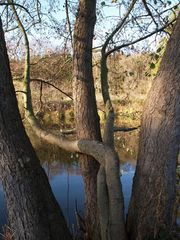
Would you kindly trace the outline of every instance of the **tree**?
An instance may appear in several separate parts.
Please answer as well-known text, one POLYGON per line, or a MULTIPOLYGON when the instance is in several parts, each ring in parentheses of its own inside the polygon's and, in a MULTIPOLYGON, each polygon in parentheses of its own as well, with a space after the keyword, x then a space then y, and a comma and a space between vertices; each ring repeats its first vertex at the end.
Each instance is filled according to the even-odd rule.
MULTIPOLYGON (((119 163, 118 157, 116 152, 112 149, 106 145, 99 141, 92 140, 85 140, 69 141, 65 138, 49 133, 41 128, 36 119, 33 113, 31 102, 30 90, 29 86, 30 82, 29 59, 29 49, 28 38, 15 9, 13 4, 11 5, 15 15, 18 23, 23 33, 27 52, 25 60, 26 65, 26 70, 24 76, 24 83, 25 107, 26 117, 37 134, 49 142, 57 145, 69 151, 74 151, 90 155, 98 161, 102 166, 106 166, 108 189, 110 197, 110 205, 108 209, 108 215, 107 215, 109 224, 108 229, 109 235, 115 237, 121 234, 124 240, 125 238, 125 231, 123 215, 123 209, 122 192, 120 191, 119 172, 119 168, 117 167, 119 163), (117 191, 113 191, 115 190, 111 185, 116 186, 117 191), (110 165, 111 161, 113 163, 110 165)), ((96 185, 91 187, 88 193, 94 192, 93 199, 93 203, 89 202, 91 204, 97 208, 97 205, 95 197, 96 193, 93 189, 96 189, 96 185)), ((46 199, 40 190, 38 188, 37 192, 38 194, 35 193, 35 196, 40 197, 40 196, 44 199, 46 199)), ((94 227, 98 227, 93 223, 96 222, 97 224, 96 215, 94 220, 91 215, 87 221, 91 218, 94 227)), ((99 238, 99 231, 96 231, 94 235, 92 236, 95 240, 99 238)), ((77 67, 77 76, 80 77, 82 72, 77 67)), ((95 230, 91 228, 92 232, 88 232, 87 237, 88 238, 92 237, 90 235, 95 230)), ((57 234, 52 232, 53 237, 61 236, 61 233, 57 234)), ((82 56, 86 53, 82 47, 80 48, 82 56)), ((91 62, 91 54, 87 54, 87 59, 91 62)), ((10 218, 11 225, 14 227, 14 221, 10 218)), ((94 108, 94 112, 97 113, 97 108, 95 104, 94 108)), ((26 170, 25 166, 22 165, 22 172, 26 170)), ((37 182, 36 178, 33 174, 32 179, 37 182)), ((14 211, 13 219, 15 219, 16 212, 14 211)), ((26 219, 21 221, 26 225, 26 219)), ((38 232, 44 234, 42 229, 38 232)), ((82 40, 77 38, 77 43, 82 40)), ((16 208, 18 208, 18 203, 15 203, 16 208)), ((22 199, 26 200, 26 194, 22 199)), ((81 100, 80 104, 83 105, 84 104, 81 100)), ((21 187, 17 183, 17 188, 21 187)), ((85 1, 86 4, 91 2, 85 1)), ((88 21, 88 17, 84 19, 88 21)), ((93 214, 97 214, 94 210, 93 214)), ((92 71, 91 68, 88 74, 92 71)), ((86 75, 83 76, 88 79, 86 75)), ((94 90, 92 84, 92 91, 94 90)), ((46 185, 43 183, 41 184, 44 186, 46 185)), ((37 212, 39 208, 37 205, 37 212)), ((18 198, 21 196, 17 196, 17 200, 18 198)), ((25 232, 29 232, 24 229, 25 232)), ((38 239, 42 239, 39 236, 38 239)), ((90 47, 90 52, 92 51, 90 47)), ((42 217, 40 215, 39 219, 42 217)), ((8 174, 8 171, 5 172, 8 174)), ((11 211, 11 208, 8 209, 11 211)), ((79 63, 77 66, 79 67, 79 63)), ((87 89, 88 83, 86 87, 87 89)), ((25 214, 22 216, 26 216, 25 214)))
POLYGON ((179 63, 180 59, 180 15, 179 15, 172 35, 168 43, 157 75, 153 82, 153 84, 145 103, 141 125, 141 128, 138 159, 133 185, 133 188, 131 200, 128 213, 127 225, 130 239, 154 239, 160 237, 163 233, 167 237, 173 228, 173 209, 176 193, 176 166, 179 152, 180 134, 180 67, 179 63))
MULTIPOLYGON (((94 28, 96 20, 96 0, 80 0, 74 30, 73 69, 73 94, 75 114, 77 134, 77 136, 79 139, 83 138, 101 141, 101 134, 100 130, 99 117, 97 112, 97 108, 95 95, 94 82, 92 70, 92 43, 94 32, 94 28)), ((97 199, 97 175, 99 167, 99 163, 91 157, 86 155, 80 155, 80 164, 85 186, 86 200, 86 209, 85 207, 86 215, 86 228, 88 239, 92 238, 93 239, 99 239, 100 237, 98 214, 97 199)))
MULTIPOLYGON (((76 151, 92 157, 81 156, 81 165, 83 172, 87 197, 86 208, 87 208, 86 223, 87 239, 98 239, 100 234, 98 226, 100 221, 101 239, 117 239, 120 235, 122 239, 126 239, 126 232, 124 223, 123 204, 123 199, 121 185, 119 178, 119 160, 117 154, 114 149, 114 138, 113 134, 114 128, 114 112, 108 90, 108 80, 107 57, 112 53, 120 49, 131 45, 145 39, 162 30, 169 24, 157 29, 146 35, 118 46, 113 46, 115 34, 120 33, 123 27, 129 22, 128 19, 136 3, 136 0, 127 3, 127 14, 121 19, 117 26, 107 38, 102 48, 102 89, 106 111, 106 122, 104 130, 103 143, 101 139, 100 129, 94 90, 94 86, 92 74, 92 43, 95 20, 95 15, 96 1, 84 0, 80 0, 74 32, 74 88, 74 97, 78 141, 69 141, 62 136, 52 134, 42 129, 34 115, 31 104, 30 87, 29 88, 30 80, 30 58, 26 56, 26 70, 24 76, 25 89, 24 87, 26 117, 37 134, 46 140, 63 148, 69 151, 76 151), (97 186, 98 200, 96 194, 96 178, 98 171, 97 181, 97 186), (98 172, 99 163, 101 165, 98 172), (99 214, 97 218, 97 209, 99 214), (95 158, 98 162, 94 161, 95 158)), ((27 33, 21 22, 15 9, 12 0, 7 1, 11 3, 15 18, 24 36, 27 56, 29 52, 27 33)), ((156 22, 152 14, 147 5, 146 1, 142 1, 149 18, 156 22)), ((137 20, 136 15, 131 21, 137 20)), ((158 13, 156 18, 160 19, 158 13)))
POLYGON ((10 226, 14 233, 14 238, 23 240, 32 239, 36 240, 51 239, 59 239, 62 237, 66 239, 71 239, 71 236, 62 213, 53 195, 45 173, 41 166, 39 161, 29 140, 24 129, 18 109, 17 102, 13 85, 12 80, 7 53, 2 27, 1 18, 0 20, 0 77, 0 157, 0 173, 6 198, 8 214, 10 226))
MULTIPOLYGON (((8 0, 11 5, 17 23, 24 37, 26 52, 24 78, 24 105, 26 117, 36 134, 50 143, 55 144, 66 150, 80 152, 90 156, 84 156, 81 162, 81 166, 85 181, 86 201, 86 239, 99 239, 100 237, 99 219, 98 212, 101 216, 105 210, 100 207, 104 197, 108 200, 106 207, 106 216, 105 223, 100 221, 101 227, 108 233, 109 237, 115 238, 119 235, 121 235, 122 239, 126 239, 126 236, 124 220, 122 188, 119 179, 119 159, 114 149, 101 142, 101 138, 99 122, 95 97, 95 93, 92 72, 92 44, 93 32, 95 21, 95 17, 96 1, 91 2, 88 0, 79 1, 79 11, 77 15, 75 31, 74 32, 75 37, 74 50, 74 87, 74 97, 78 137, 82 139, 75 141, 70 141, 61 136, 50 133, 42 128, 34 115, 31 101, 30 80, 30 54, 29 43, 26 31, 17 13, 12 0, 8 0), (105 170, 106 178, 102 178, 99 174, 98 189, 100 193, 100 200, 97 207, 97 175, 99 162, 105 170), (102 182, 104 182, 103 188, 106 187, 106 192, 101 191, 102 186, 102 182), (89 20, 93 20, 91 25, 89 20), (91 140, 83 140, 83 138, 89 139, 91 140), (97 161, 93 160, 94 157, 97 161)), ((109 142, 108 138, 104 142, 109 142)))

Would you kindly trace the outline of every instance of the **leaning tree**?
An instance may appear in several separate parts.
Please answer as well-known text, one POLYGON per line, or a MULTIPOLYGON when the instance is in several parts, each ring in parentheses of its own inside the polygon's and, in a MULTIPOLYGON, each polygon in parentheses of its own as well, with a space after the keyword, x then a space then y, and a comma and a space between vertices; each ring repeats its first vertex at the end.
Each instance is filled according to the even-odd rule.
POLYGON ((135 176, 134 178, 132 195, 129 208, 127 224, 129 236, 130 239, 147 239, 148 237, 157 238, 164 234, 166 237, 173 230, 173 210, 176 194, 176 167, 179 153, 180 135, 180 50, 180 14, 177 19, 176 25, 168 43, 157 74, 155 78, 151 89, 148 95, 144 106, 141 127, 139 147, 139 151, 135 176))
POLYGON ((7 204, 7 208, 10 225, 14 239, 18 240, 56 239, 64 238, 67 239, 72 239, 63 215, 55 198, 50 187, 45 171, 42 168, 33 148, 25 131, 18 108, 16 97, 11 75, 9 62, 1 20, 0 18, 0 100, 0 173, 7 204))

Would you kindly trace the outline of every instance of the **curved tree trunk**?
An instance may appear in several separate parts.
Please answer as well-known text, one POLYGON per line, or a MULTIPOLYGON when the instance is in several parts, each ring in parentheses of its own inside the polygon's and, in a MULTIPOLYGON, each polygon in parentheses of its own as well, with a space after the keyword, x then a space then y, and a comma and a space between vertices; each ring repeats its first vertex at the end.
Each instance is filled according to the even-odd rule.
POLYGON ((67 239, 72 239, 61 211, 53 195, 45 173, 41 166, 39 161, 25 132, 19 113, 12 80, 2 27, 1 18, 0 21, 0 99, 0 173, 6 198, 10 226, 14 234, 14 240, 42 240, 47 239, 52 240, 67 239))
MULTIPOLYGON (((92 71, 92 42, 94 31, 94 27, 96 19, 96 0, 79 0, 79 6, 76 21, 74 32, 74 67, 73 71, 74 77, 73 89, 74 95, 74 103, 76 123, 77 133, 78 138, 83 138, 90 139, 101 140, 100 128, 95 96, 94 81, 92 71)), ((80 155, 80 164, 85 185, 86 201, 86 215, 87 239, 99 239, 99 221, 97 217, 97 173, 99 168, 99 164, 92 157, 84 155, 80 155)))
POLYGON ((130 239, 135 239, 142 240, 151 238, 153 239, 159 236, 159 234, 166 234, 170 233, 172 226, 173 207, 175 198, 176 180, 176 167, 179 149, 180 137, 180 46, 180 16, 178 16, 177 22, 173 33, 166 48, 157 77, 155 79, 145 104, 144 109, 141 126, 139 153, 136 171, 134 179, 132 196, 130 204, 127 223, 130 239))

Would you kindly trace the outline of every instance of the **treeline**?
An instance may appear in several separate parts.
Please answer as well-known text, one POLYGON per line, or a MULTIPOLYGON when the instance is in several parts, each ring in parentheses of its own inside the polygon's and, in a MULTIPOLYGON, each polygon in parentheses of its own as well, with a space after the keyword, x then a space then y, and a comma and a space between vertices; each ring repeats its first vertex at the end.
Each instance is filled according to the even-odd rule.
MULTIPOLYGON (((130 104, 135 101, 137 103, 141 106, 151 85, 152 79, 154 76, 154 66, 152 69, 152 53, 142 53, 127 55, 122 53, 118 53, 108 58, 109 79, 110 91, 114 100, 119 100, 122 105, 130 104)), ((47 104, 61 100, 72 100, 66 95, 72 96, 72 56, 68 53, 50 53, 43 56, 35 56, 31 58, 31 75, 32 87, 36 87, 36 91, 32 91, 33 99, 36 107, 39 107, 40 93, 42 87, 43 89, 41 99, 45 99, 45 104, 47 104), (53 85, 62 90, 63 92, 54 89, 53 85), (49 83, 52 84, 50 87, 49 83)), ((11 59, 11 67, 15 86, 19 92, 21 89, 21 83, 23 78, 24 64, 24 60, 15 60, 11 59)), ((98 101, 102 101, 101 97, 100 70, 100 53, 93 53, 93 71, 95 83, 95 87, 98 101)))

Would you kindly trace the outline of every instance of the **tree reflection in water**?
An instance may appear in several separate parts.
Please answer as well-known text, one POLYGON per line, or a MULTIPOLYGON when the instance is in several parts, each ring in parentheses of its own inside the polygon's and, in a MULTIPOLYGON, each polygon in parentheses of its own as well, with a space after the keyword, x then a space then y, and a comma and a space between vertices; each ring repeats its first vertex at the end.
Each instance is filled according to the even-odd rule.
MULTIPOLYGON (((60 149, 55 146, 49 145, 43 142, 35 136, 32 132, 28 130, 28 133, 31 140, 38 156, 46 172, 52 188, 56 198, 60 205, 68 224, 71 229, 76 229, 76 222, 75 211, 77 207, 79 213, 82 215, 84 214, 84 191, 83 182, 78 164, 78 154, 69 153, 64 151, 60 149)), ((121 175, 123 187, 125 202, 125 210, 127 213, 127 204, 129 200, 131 189, 132 180, 134 172, 134 166, 129 163, 125 162, 121 166, 121 175)), ((0 187, 0 219, 1 233, 2 231, 2 227, 6 222, 6 213, 4 200, 2 187, 0 187)), ((130 151, 126 151, 126 148, 123 148, 122 156, 128 159, 136 159, 132 155, 130 151), (129 155, 129 158, 126 156, 129 155)), ((120 139, 119 144, 123 143, 124 147, 124 140, 120 139)), ((122 146, 117 145, 118 149, 122 146)), ((127 147, 129 150, 130 148, 128 145, 127 147)), ((129 144, 130 142, 128 138, 129 144)))

